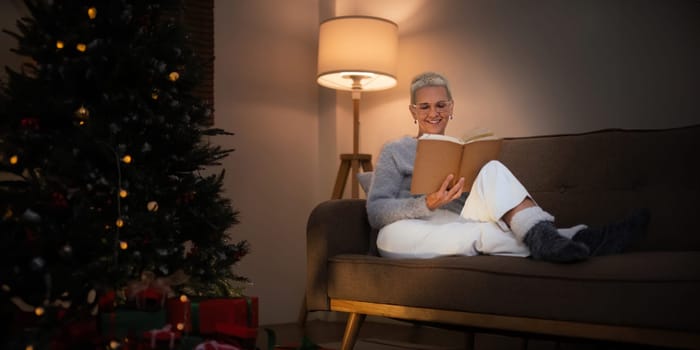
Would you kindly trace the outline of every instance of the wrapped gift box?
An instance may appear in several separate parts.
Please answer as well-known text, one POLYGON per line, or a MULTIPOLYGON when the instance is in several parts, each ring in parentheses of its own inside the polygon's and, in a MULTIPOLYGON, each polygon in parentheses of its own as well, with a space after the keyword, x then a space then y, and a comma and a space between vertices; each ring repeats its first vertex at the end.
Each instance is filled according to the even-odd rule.
POLYGON ((171 325, 173 329, 188 333, 192 332, 193 328, 193 324, 192 320, 193 316, 192 302, 186 297, 172 297, 167 299, 165 303, 167 323, 171 325))
POLYGON ((112 338, 121 339, 130 336, 143 334, 142 332, 163 327, 166 323, 166 319, 165 310, 161 310, 153 312, 139 310, 123 309, 118 308, 114 312, 108 313, 102 313, 100 316, 100 330, 103 335, 112 338))
POLYGON ((258 297, 242 297, 240 298, 224 298, 208 299, 200 301, 199 306, 199 325, 201 334, 215 334, 217 331, 217 325, 227 324, 228 325, 252 328, 258 329, 258 297))
POLYGON ((202 300, 199 304, 199 326, 200 334, 213 337, 228 343, 239 344, 244 348, 254 348, 258 329, 258 297, 242 297, 240 298, 226 298, 202 300))

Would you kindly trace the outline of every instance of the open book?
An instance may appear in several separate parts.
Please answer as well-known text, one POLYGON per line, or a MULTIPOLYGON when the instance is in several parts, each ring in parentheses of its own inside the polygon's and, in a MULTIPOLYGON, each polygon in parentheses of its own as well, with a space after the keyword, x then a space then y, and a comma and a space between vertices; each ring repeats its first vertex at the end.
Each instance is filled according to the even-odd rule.
POLYGON ((451 173, 455 175, 451 186, 462 177, 466 178, 463 191, 470 191, 473 182, 482 167, 491 160, 497 159, 500 152, 502 140, 493 136, 493 133, 483 130, 477 132, 472 133, 470 137, 461 138, 434 134, 424 134, 418 140, 417 150, 411 187, 411 193, 416 194, 432 193, 438 190, 447 176, 451 173))

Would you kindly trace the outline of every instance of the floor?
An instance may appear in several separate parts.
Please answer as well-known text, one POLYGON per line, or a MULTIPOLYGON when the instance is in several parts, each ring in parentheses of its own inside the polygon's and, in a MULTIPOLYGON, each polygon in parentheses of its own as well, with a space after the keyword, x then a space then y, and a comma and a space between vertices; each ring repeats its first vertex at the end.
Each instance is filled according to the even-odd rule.
MULTIPOLYGON (((354 350, 460 350, 467 349, 468 335, 460 331, 454 331, 422 326, 416 326, 409 323, 397 322, 375 322, 367 320, 361 328, 359 338, 354 350)), ((312 343, 318 345, 323 349, 339 350, 345 326, 344 322, 313 320, 307 322, 305 328, 296 323, 277 325, 262 326, 259 335, 257 343, 258 349, 265 350, 270 349, 265 329, 272 330, 276 337, 276 343, 278 350, 289 350, 298 349, 305 338, 312 343)), ((490 334, 476 334, 473 339, 475 350, 519 350, 523 349, 532 350, 582 350, 603 349, 648 350, 652 348, 645 347, 615 344, 579 343, 568 341, 555 342, 551 340, 533 339, 526 340, 519 337, 490 334)))
MULTIPOLYGON (((377 322, 365 322, 360 331, 359 340, 356 346, 359 350, 408 348, 419 349, 438 349, 443 350, 464 349, 465 339, 464 334, 431 328, 416 327, 411 325, 405 324, 377 322)), ((297 348, 304 338, 324 348, 339 349, 345 326, 344 322, 332 321, 322 321, 314 320, 306 322, 306 327, 302 327, 295 323, 289 324, 265 326, 260 328, 273 330, 277 339, 277 345, 284 348, 297 348)), ((258 345, 259 349, 268 349, 266 332, 261 330, 259 334, 258 345)))

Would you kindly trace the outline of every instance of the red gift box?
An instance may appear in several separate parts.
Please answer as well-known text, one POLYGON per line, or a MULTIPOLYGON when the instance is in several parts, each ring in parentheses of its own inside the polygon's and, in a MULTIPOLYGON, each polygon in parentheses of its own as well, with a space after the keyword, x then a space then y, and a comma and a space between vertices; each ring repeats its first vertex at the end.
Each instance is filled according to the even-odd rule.
POLYGON ((166 296, 160 289, 150 287, 137 293, 136 298, 136 308, 143 310, 157 310, 161 309, 164 305, 165 300, 166 296))
POLYGON ((191 332, 192 328, 191 301, 185 297, 171 297, 166 300, 166 317, 167 323, 171 325, 173 329, 184 332, 191 332))
POLYGON ((253 338, 257 336, 258 320, 258 297, 242 297, 240 298, 210 299, 202 300, 199 304, 199 332, 204 335, 213 334, 219 334, 227 331, 232 331, 237 334, 223 334, 234 336, 243 335, 247 338, 253 338), (249 329, 244 331, 243 328, 249 329))
POLYGON ((74 349, 79 348, 88 348, 92 346, 95 346, 103 340, 98 330, 97 321, 97 317, 88 317, 88 318, 72 321, 62 326, 59 332, 51 339, 51 343, 49 347, 52 350, 74 349))
POLYGON ((114 290, 109 290, 98 299, 99 308, 100 312, 104 313, 113 312, 116 307, 116 294, 114 290))

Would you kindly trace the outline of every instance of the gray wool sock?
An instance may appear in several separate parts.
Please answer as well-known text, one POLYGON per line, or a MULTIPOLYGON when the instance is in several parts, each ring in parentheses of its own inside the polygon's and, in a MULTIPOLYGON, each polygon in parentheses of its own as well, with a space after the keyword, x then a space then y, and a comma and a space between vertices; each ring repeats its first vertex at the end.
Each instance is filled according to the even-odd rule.
POLYGON ((600 228, 587 228, 578 232, 572 239, 587 245, 591 252, 591 255, 598 256, 622 253, 632 243, 643 236, 646 232, 647 227, 650 220, 650 213, 648 209, 639 209, 634 211, 622 220, 605 226, 600 228))
POLYGON ((514 214, 509 224, 512 232, 522 242, 525 236, 534 225, 542 221, 549 221, 553 222, 555 218, 551 215, 537 206, 533 206, 520 210, 514 214))
POLYGON ((555 217, 536 206, 523 209, 517 212, 513 217, 510 223, 511 230, 518 239, 522 240, 530 250, 532 259, 556 262, 572 262, 586 259, 589 254, 589 250, 584 243, 575 242, 568 238, 560 235, 553 223, 555 217))
POLYGON ((589 249, 585 244, 577 242, 562 236, 558 232, 552 221, 540 221, 531 228, 525 236, 523 241, 530 250, 532 259, 563 263, 570 262, 574 262, 584 260, 589 256, 589 249))

